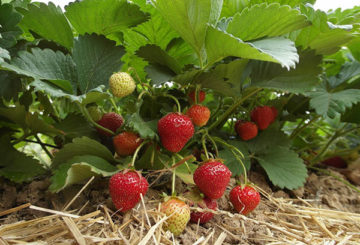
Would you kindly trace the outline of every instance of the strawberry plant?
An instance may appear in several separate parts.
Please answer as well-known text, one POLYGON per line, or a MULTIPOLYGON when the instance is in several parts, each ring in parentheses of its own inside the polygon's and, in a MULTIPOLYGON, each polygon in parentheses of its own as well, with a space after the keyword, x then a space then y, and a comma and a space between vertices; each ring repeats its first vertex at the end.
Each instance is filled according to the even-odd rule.
MULTIPOLYGON (((360 96, 359 7, 346 12, 337 11, 325 13, 310 6, 315 1, 155 0, 86 0, 70 3, 64 10, 52 3, 47 4, 15 1, 0 1, 0 151, 3 157, 0 163, 0 176, 18 183, 51 176, 51 191, 58 192, 73 184, 80 183, 92 176, 110 177, 110 193, 117 209, 124 211, 133 208, 146 193, 148 184, 142 175, 166 168, 188 185, 196 185, 205 194, 204 201, 209 208, 217 207, 211 199, 219 199, 224 193, 231 177, 245 175, 245 183, 232 191, 231 198, 236 210, 245 214, 255 208, 260 198, 258 193, 247 185, 246 172, 262 167, 272 185, 293 190, 304 185, 310 169, 316 169, 315 165, 333 157, 345 157, 360 149, 360 96), (23 151, 28 144, 41 146, 42 151, 39 155, 23 151), (238 202, 249 202, 243 208, 238 202)), ((183 200, 174 195, 162 204, 162 212, 171 216, 180 207, 181 212, 168 219, 168 229, 176 235, 181 233, 190 218, 190 209, 183 200)), ((193 219, 205 222, 212 217, 209 213, 197 213, 193 219)))

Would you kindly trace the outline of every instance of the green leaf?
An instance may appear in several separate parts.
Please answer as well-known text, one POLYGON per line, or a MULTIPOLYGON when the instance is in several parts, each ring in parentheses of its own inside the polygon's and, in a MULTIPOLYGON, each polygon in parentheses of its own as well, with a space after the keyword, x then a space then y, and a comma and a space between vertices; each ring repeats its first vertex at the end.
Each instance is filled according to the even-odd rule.
POLYGON ((75 41, 73 53, 73 58, 77 69, 79 86, 80 90, 84 93, 101 85, 108 87, 108 80, 112 73, 119 71, 122 65, 121 58, 124 53, 124 49, 121 47, 116 47, 114 42, 107 39, 102 36, 98 36, 94 34, 92 35, 79 36, 75 41))
MULTIPOLYGON (((236 152, 228 148, 224 148, 224 149, 219 151, 219 157, 224 160, 224 164, 229 168, 233 175, 234 176, 243 174, 243 168, 236 156, 239 157, 238 153, 235 157, 236 152)), ((245 159, 241 159, 246 169, 249 170, 251 165, 248 149, 246 143, 235 140, 231 140, 231 141, 226 142, 235 147, 243 153, 245 159)))
POLYGON ((360 49, 358 48, 360 45, 360 38, 358 38, 353 40, 347 45, 353 56, 356 60, 360 62, 360 49))
POLYGON ((339 26, 329 25, 326 14, 320 10, 315 11, 312 7, 308 6, 300 6, 300 9, 303 14, 305 14, 312 23, 312 25, 310 26, 294 32, 291 35, 292 40, 295 40, 297 46, 302 46, 303 49, 310 48, 316 50, 317 54, 329 55, 339 50, 341 46, 347 43, 354 38, 351 32, 338 27, 339 26))
POLYGON ((352 80, 357 77, 360 77, 360 63, 356 61, 352 61, 354 62, 348 62, 344 64, 341 68, 341 69, 336 76, 333 76, 328 78, 328 82, 331 87, 331 88, 335 88, 342 84, 346 85, 348 84, 343 84, 346 82, 350 80, 351 79, 352 80))
POLYGON ((55 98, 62 98, 62 97, 70 99, 73 102, 79 102, 84 105, 92 103, 101 101, 110 97, 110 94, 103 91, 104 90, 104 86, 100 86, 96 88, 89 91, 85 94, 77 96, 66 92, 58 87, 55 86, 46 82, 44 82, 40 80, 35 80, 29 84, 31 85, 29 86, 33 86, 35 91, 41 91, 55 98))
MULTIPOLYGON (((5 59, 9 59, 11 58, 9 53, 6 49, 2 49, 0 46, 0 64, 4 62, 5 59)), ((0 37, 1 39, 1 35, 0 37)))
POLYGON ((157 8, 163 16, 166 21, 177 31, 184 40, 190 44, 199 55, 201 55, 205 40, 206 32, 209 24, 215 25, 220 15, 222 6, 222 0, 175 0, 171 1, 165 0, 157 0, 155 4, 157 8))
POLYGON ((273 89, 286 92, 298 93, 310 91, 313 88, 319 84, 319 75, 321 74, 322 70, 320 65, 322 61, 321 56, 317 56, 312 52, 308 52, 300 55, 300 62, 295 69, 289 71, 285 69, 281 68, 281 66, 273 63, 263 62, 254 62, 250 64, 252 71, 250 76, 251 78, 252 85, 259 87, 273 89))
POLYGON ((30 131, 35 134, 37 133, 50 134, 62 134, 62 132, 54 127, 54 126, 48 123, 43 119, 45 118, 40 118, 39 114, 37 113, 30 113, 30 112, 26 110, 25 106, 17 104, 14 104, 17 106, 8 108, 4 107, 0 107, 0 116, 4 117, 17 124, 24 129, 32 130, 30 131))
POLYGON ((337 92, 329 92, 323 88, 318 88, 317 91, 307 93, 311 98, 310 102, 310 106, 315 110, 317 114, 326 117, 335 118, 336 115, 344 113, 347 108, 351 108, 353 104, 360 102, 360 89, 349 89, 337 92))
POLYGON ((236 14, 228 25, 227 32, 245 41, 257 39, 265 37, 273 37, 283 35, 310 25, 310 22, 308 22, 306 16, 301 14, 299 10, 293 9, 289 6, 282 6, 276 3, 268 4, 264 3, 259 5, 253 5, 252 7, 244 9, 241 13, 236 14))
POLYGON ((28 10, 21 11, 24 16, 20 24, 24 29, 28 29, 34 32, 42 37, 47 40, 53 41, 65 47, 70 50, 73 45, 73 34, 70 26, 67 20, 60 7, 55 5, 51 2, 49 2, 48 5, 41 3, 37 5, 33 4, 28 5, 28 10))
POLYGON ((299 58, 293 42, 288 39, 281 37, 277 37, 261 40, 251 43, 244 42, 240 39, 234 36, 212 26, 209 27, 206 39, 206 49, 208 56, 208 63, 212 64, 230 56, 234 56, 242 58, 268 61, 278 63, 287 68, 294 67, 299 58))
POLYGON ((9 48, 14 46, 17 42, 17 38, 22 34, 22 30, 18 27, 18 23, 20 22, 22 18, 21 14, 17 13, 13 8, 14 7, 10 4, 4 4, 0 5, 0 47, 5 48, 9 48))
POLYGON ((296 153, 284 147, 273 144, 272 150, 264 154, 257 156, 257 159, 259 163, 265 170, 271 182, 275 185, 281 188, 294 189, 303 186, 306 180, 307 176, 307 169, 302 159, 298 157, 296 153))
POLYGON ((70 55, 66 55, 59 51, 55 52, 53 50, 47 49, 42 50, 38 48, 34 48, 30 51, 32 52, 20 51, 17 57, 12 59, 10 63, 4 63, 0 66, 13 71, 18 74, 28 76, 37 79, 44 80, 48 80, 52 82, 63 89, 71 93, 76 87, 74 83, 77 79, 75 68, 75 65, 70 55))
POLYGON ((112 153, 103 145, 97 141, 90 139, 86 137, 82 137, 80 138, 75 138, 72 143, 66 144, 55 156, 53 160, 52 165, 54 167, 66 162, 72 158, 76 156, 83 155, 90 155, 99 157, 109 162, 115 162, 112 153))
POLYGON ((147 61, 152 65, 158 66, 162 66, 165 68, 170 68, 173 72, 177 74, 181 73, 182 67, 177 61, 177 60, 172 57, 169 55, 163 50, 158 46, 154 45, 147 45, 141 48, 135 53, 139 56, 143 58, 147 61))
POLYGON ((195 185, 194 181, 193 180, 193 174, 197 168, 199 166, 188 161, 189 170, 185 164, 183 164, 176 168, 176 173, 175 171, 176 176, 180 178, 185 184, 190 185, 195 185), (189 171, 190 168, 190 173, 189 171))
POLYGON ((45 169, 40 162, 20 152, 13 148, 13 147, 10 143, 10 137, 5 135, 0 138, 0 152, 1 156, 0 165, 0 175, 14 182, 19 183, 26 181, 30 181, 33 178, 41 175, 45 173, 45 169))
POLYGON ((161 153, 159 149, 157 144, 153 143, 147 147, 144 153, 139 160, 136 161, 135 164, 136 169, 146 169, 157 170, 164 169, 165 165, 165 163, 169 162, 170 160, 169 156, 166 155, 161 153))
POLYGON ((146 20, 148 16, 145 13, 141 12, 138 6, 125 0, 84 0, 84 1, 72 3, 65 7, 66 11, 66 17, 68 18, 72 25, 80 35, 87 33, 89 34, 94 33, 101 35, 106 35, 122 31, 132 26, 138 25, 146 20))
POLYGON ((89 138, 96 138, 97 135, 95 130, 89 123, 82 115, 78 114, 70 113, 65 119, 54 125, 57 129, 59 129, 63 131, 65 136, 70 138, 74 138, 78 137, 85 136, 89 138))
POLYGON ((360 124, 360 103, 355 104, 352 108, 348 108, 341 118, 341 121, 344 122, 355 123, 360 124))
POLYGON ((136 107, 137 109, 135 113, 129 114, 126 117, 126 125, 139 134, 142 139, 155 139, 158 137, 156 133, 157 127, 157 120, 150 121, 146 122, 143 119, 139 114, 141 106, 143 102, 142 99, 141 101, 136 103, 136 107))
POLYGON ((18 97, 18 93, 21 91, 22 87, 21 81, 19 77, 7 71, 0 70, 0 97, 2 97, 8 100, 12 99, 12 98, 16 99, 18 97))
POLYGON ((91 155, 83 155, 79 156, 76 156, 72 158, 65 163, 61 164, 55 171, 51 179, 52 183, 49 188, 51 192, 58 192, 63 189, 73 184, 81 183, 83 181, 93 176, 101 176, 105 177, 110 176, 116 173, 118 169, 107 161, 99 157, 91 155))

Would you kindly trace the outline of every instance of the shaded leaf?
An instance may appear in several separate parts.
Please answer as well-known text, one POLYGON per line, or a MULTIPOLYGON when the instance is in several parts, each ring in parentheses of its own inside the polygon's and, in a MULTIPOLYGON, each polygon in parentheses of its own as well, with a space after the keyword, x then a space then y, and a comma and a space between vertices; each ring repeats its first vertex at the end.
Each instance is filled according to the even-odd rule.
MULTIPOLYGON (((232 150, 228 148, 224 148, 223 150, 219 151, 219 157, 224 160, 224 164, 229 168, 233 175, 234 176, 243 174, 243 168, 241 164, 237 158, 235 156, 232 150)), ((235 140, 231 140, 231 141, 226 142, 235 147, 242 152, 245 158, 241 159, 246 169, 249 170, 251 165, 248 149, 246 143, 235 140)), ((237 155, 239 158, 238 154, 237 155)))
POLYGON ((20 22, 22 18, 21 14, 17 13, 13 8, 14 7, 10 4, 4 4, 0 5, 0 47, 5 48, 9 48, 14 46, 17 42, 17 38, 22 34, 22 30, 18 27, 18 23, 20 22))

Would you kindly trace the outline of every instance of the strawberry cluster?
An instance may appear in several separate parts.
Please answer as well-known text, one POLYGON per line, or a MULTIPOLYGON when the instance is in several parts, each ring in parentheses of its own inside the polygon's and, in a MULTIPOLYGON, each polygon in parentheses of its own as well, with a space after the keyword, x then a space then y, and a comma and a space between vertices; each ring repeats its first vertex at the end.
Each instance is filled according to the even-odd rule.
POLYGON ((242 140, 247 141, 252 139, 256 137, 258 133, 258 130, 264 130, 268 128, 270 124, 272 124, 275 120, 278 114, 276 107, 272 106, 273 107, 265 106, 257 106, 251 113, 251 121, 246 121, 238 120, 235 125, 235 130, 236 132, 242 140))

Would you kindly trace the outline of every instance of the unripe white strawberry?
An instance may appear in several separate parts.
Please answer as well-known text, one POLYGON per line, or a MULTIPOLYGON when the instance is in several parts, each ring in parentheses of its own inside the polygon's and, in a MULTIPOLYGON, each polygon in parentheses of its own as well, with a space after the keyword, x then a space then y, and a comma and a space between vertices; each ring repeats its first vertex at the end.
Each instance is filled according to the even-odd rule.
POLYGON ((136 86, 134 79, 127 73, 125 72, 120 72, 112 74, 110 78, 109 83, 110 90, 114 96, 119 97, 124 97, 130 94, 135 90, 136 86))

